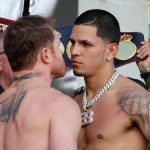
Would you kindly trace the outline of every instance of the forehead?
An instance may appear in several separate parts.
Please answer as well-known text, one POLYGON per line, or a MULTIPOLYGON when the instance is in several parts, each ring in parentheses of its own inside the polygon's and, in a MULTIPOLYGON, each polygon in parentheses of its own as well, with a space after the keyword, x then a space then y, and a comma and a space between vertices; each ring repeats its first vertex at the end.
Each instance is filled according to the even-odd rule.
POLYGON ((85 25, 74 25, 72 31, 71 38, 79 38, 77 37, 84 38, 92 38, 90 39, 97 37, 98 39, 97 32, 97 28, 93 26, 85 25))

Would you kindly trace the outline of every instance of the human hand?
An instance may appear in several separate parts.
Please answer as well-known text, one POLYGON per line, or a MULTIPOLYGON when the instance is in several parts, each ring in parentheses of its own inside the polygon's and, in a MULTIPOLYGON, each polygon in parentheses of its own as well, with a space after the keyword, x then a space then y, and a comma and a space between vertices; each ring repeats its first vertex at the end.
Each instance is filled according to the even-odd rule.
POLYGON ((144 73, 142 72, 146 72, 150 71, 150 42, 144 41, 140 43, 143 45, 137 50, 138 55, 136 56, 140 58, 140 59, 141 60, 137 61, 137 65, 140 71, 140 72, 144 73))

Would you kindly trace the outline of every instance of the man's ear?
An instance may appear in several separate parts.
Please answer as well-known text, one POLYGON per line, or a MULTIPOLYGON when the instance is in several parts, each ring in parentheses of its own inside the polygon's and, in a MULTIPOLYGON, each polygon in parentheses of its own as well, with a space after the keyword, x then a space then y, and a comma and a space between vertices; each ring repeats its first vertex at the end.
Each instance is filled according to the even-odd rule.
POLYGON ((51 50, 49 48, 43 47, 45 48, 42 48, 40 55, 41 55, 41 59, 43 62, 48 64, 49 62, 50 64, 51 58, 51 50))
POLYGON ((119 45, 115 43, 112 43, 108 45, 107 58, 107 60, 109 60, 113 59, 116 55, 118 51, 119 47, 119 45))

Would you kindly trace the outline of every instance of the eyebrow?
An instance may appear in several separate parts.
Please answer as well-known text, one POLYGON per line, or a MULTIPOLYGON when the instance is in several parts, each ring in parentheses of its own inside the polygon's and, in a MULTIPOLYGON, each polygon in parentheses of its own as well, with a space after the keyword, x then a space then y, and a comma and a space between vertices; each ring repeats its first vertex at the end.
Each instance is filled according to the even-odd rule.
MULTIPOLYGON (((79 40, 80 44, 81 43, 93 44, 93 41, 87 40, 86 40, 82 39, 84 40, 79 40)), ((70 40, 73 44, 75 41, 75 40, 70 38, 70 40)))

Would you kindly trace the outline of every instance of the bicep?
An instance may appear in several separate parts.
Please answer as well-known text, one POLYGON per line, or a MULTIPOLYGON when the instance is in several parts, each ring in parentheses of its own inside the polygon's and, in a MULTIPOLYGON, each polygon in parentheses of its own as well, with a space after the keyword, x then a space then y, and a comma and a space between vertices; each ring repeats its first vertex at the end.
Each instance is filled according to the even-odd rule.
POLYGON ((121 105, 122 109, 126 112, 133 121, 137 124, 139 128, 142 132, 145 137, 146 137, 149 142, 150 140, 150 93, 146 91, 147 92, 143 91, 145 92, 135 92, 131 94, 130 94, 123 99, 121 105))
POLYGON ((55 112, 55 113, 50 121, 50 149, 57 150, 67 150, 65 149, 73 150, 77 150, 77 140, 78 136, 81 126, 81 115, 79 109, 76 105, 67 103, 67 107, 60 106, 59 111, 55 112))
POLYGON ((144 99, 140 101, 142 102, 139 102, 138 110, 137 110, 134 112, 132 112, 136 115, 133 116, 133 118, 143 133, 149 142, 150 142, 150 96, 148 99, 144 99))

